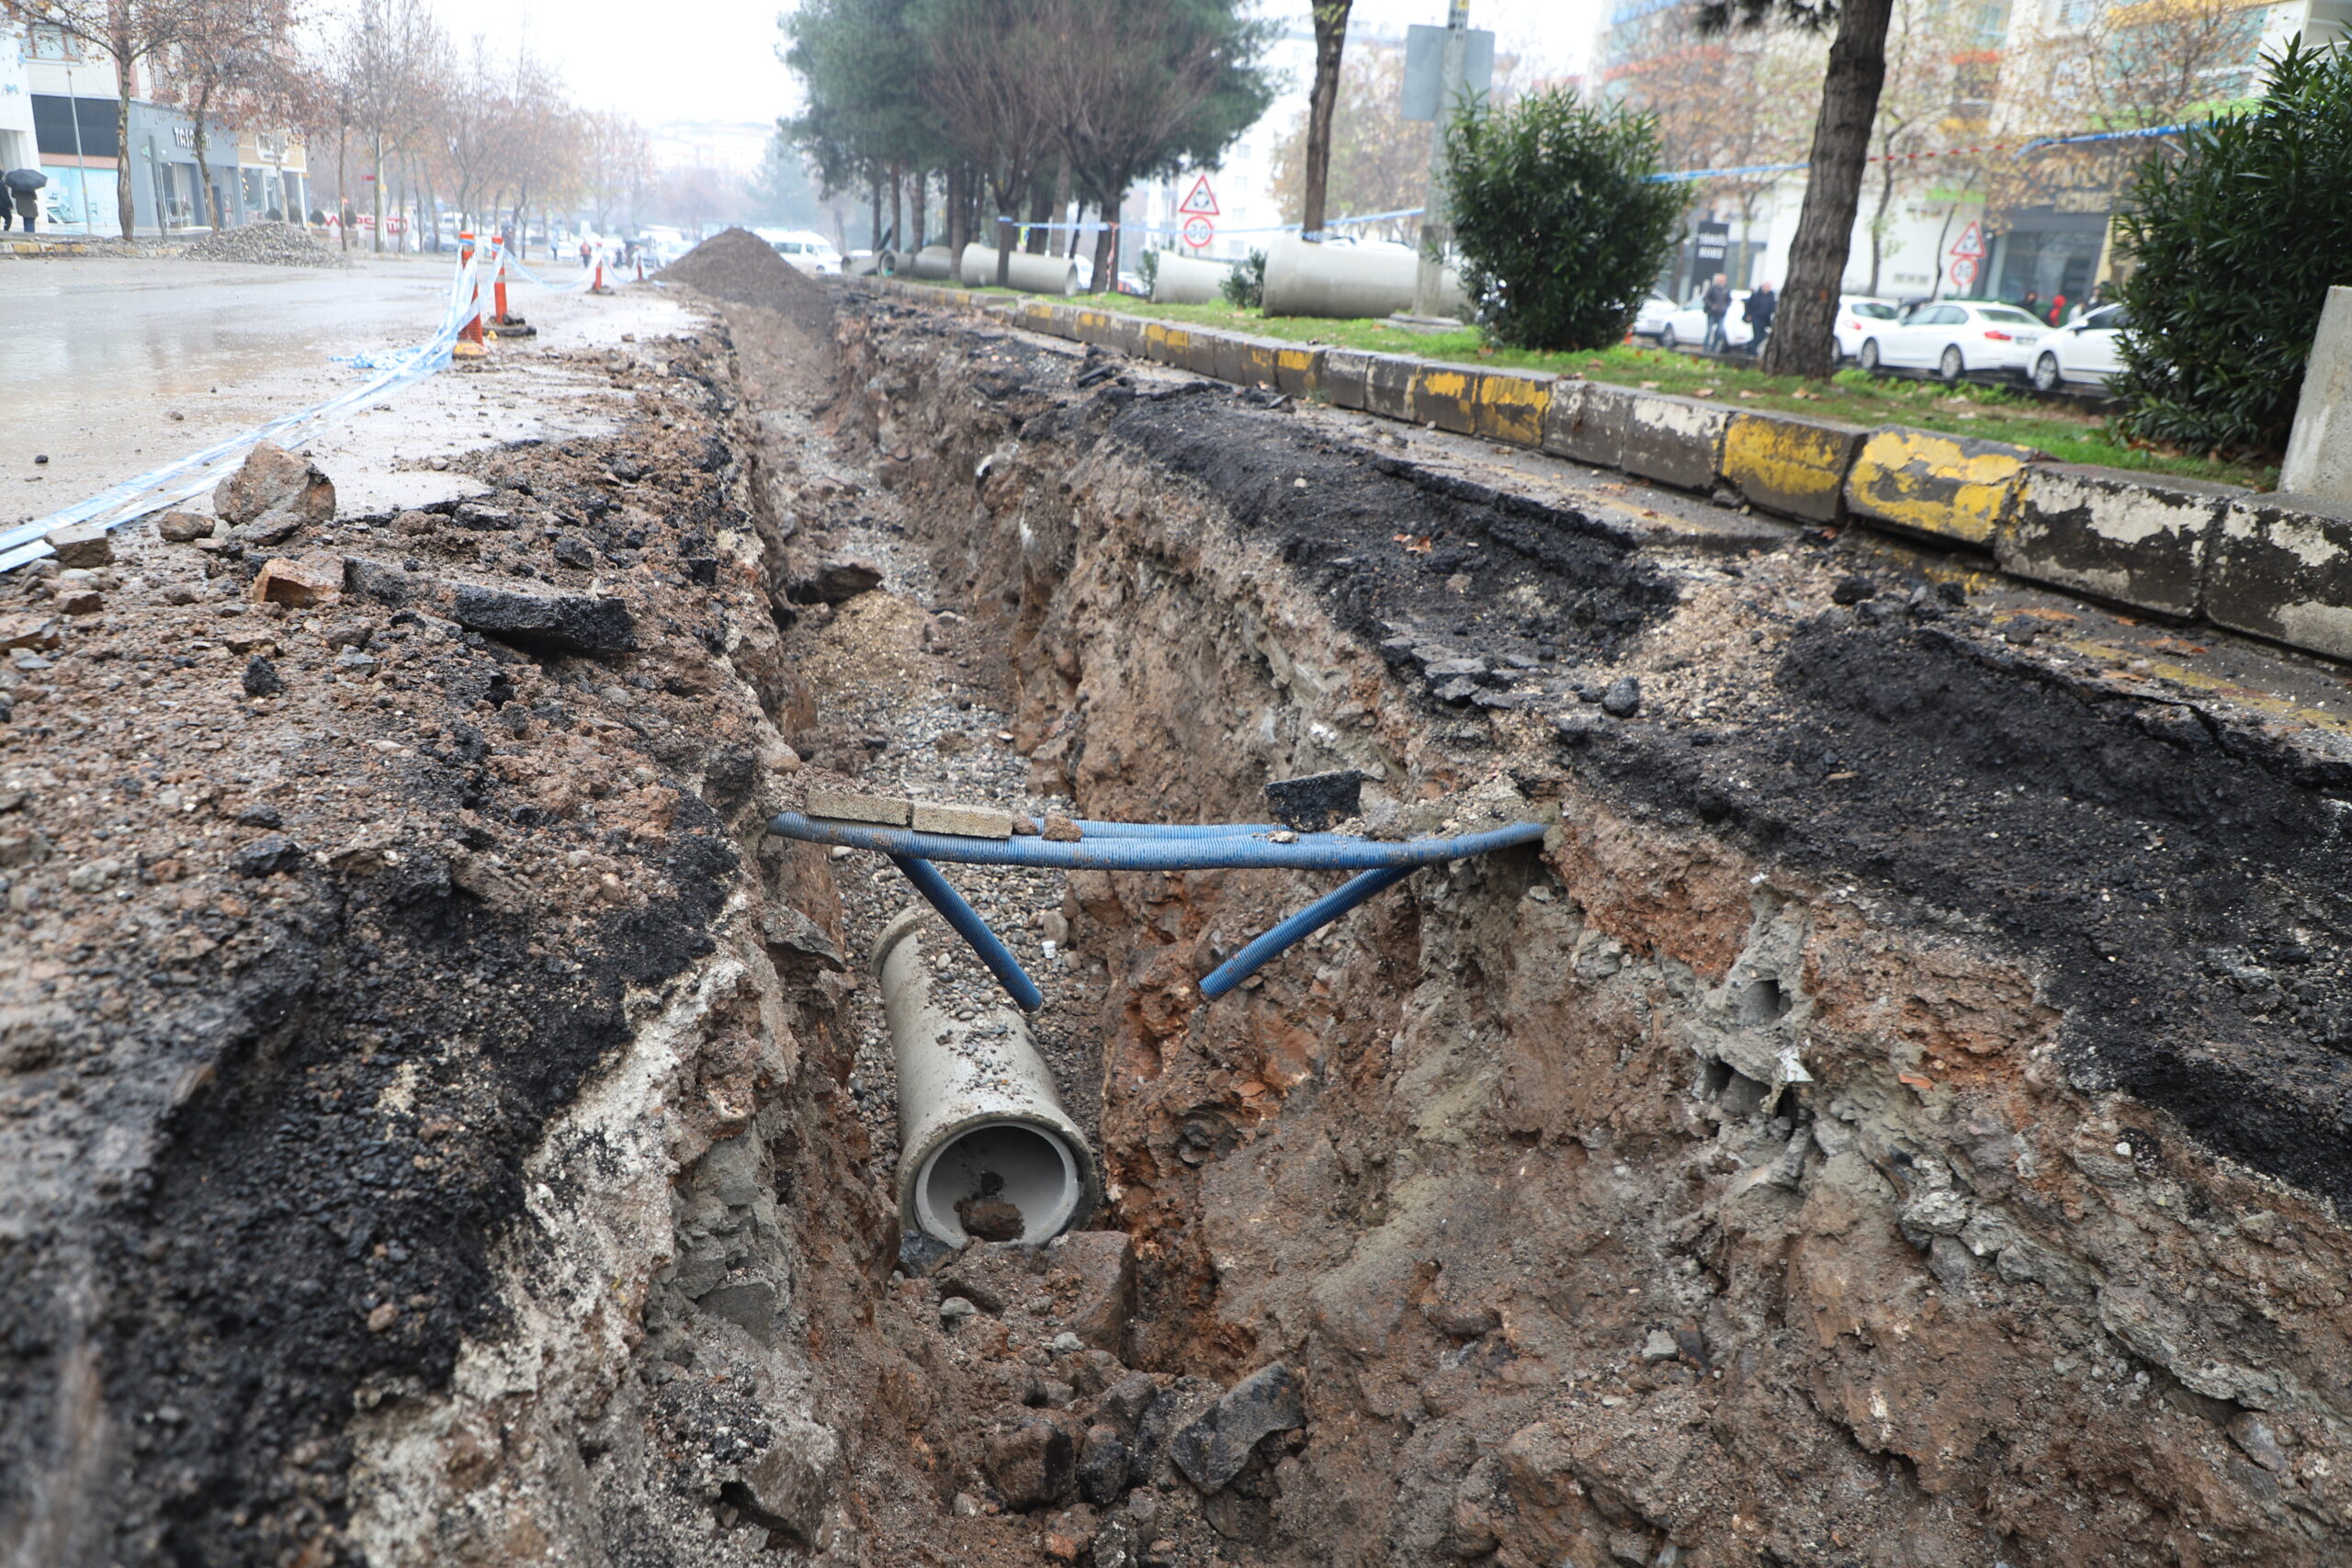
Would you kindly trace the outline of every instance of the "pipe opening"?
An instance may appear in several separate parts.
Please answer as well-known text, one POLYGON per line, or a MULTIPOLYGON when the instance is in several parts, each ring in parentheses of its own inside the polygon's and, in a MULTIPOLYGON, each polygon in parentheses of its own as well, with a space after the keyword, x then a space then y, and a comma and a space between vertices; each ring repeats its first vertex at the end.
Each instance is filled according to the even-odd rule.
POLYGON ((925 1163, 915 1187, 916 1217, 922 1231, 937 1239, 958 1247, 968 1240, 1043 1243, 1060 1234, 1077 1218, 1085 1188, 1080 1166, 1062 1139, 1043 1129, 1015 1121, 980 1124, 943 1144, 925 1163))

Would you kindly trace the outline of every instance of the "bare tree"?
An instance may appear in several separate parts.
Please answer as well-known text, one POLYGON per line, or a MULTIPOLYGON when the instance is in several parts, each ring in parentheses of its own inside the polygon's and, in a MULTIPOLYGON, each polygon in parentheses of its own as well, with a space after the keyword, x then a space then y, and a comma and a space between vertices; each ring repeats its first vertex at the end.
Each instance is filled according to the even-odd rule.
POLYGON ((923 85, 949 134, 981 172, 996 209, 997 285, 1008 282, 1013 232, 1012 214, 1040 168, 1061 144, 1058 107, 1046 87, 1046 64, 1062 47, 1050 27, 1069 15, 1054 0, 943 0, 929 41, 930 67, 923 85))
POLYGON ((334 51, 352 119, 369 138, 370 204, 374 225, 371 249, 383 249, 383 188, 386 154, 398 152, 404 139, 420 133, 442 108, 440 87, 450 76, 451 51, 447 38, 424 0, 356 0, 354 12, 334 51))
POLYGON ((1335 114, 1341 89, 1341 69, 1346 33, 1352 0, 1313 0, 1310 8, 1315 45, 1315 74, 1309 96, 1303 168, 1302 228, 1306 238, 1318 239, 1325 224, 1335 114))
POLYGON ((129 112, 142 65, 152 73, 160 58, 186 39, 205 7, 200 0, 0 0, 0 19, 54 29, 107 55, 113 66, 117 91, 117 206, 121 238, 128 242, 134 233, 134 193, 130 176, 129 112))
POLYGON ((192 119, 198 198, 212 229, 227 226, 222 194, 210 179, 209 147, 215 124, 307 123, 316 85, 286 42, 297 20, 289 0, 200 0, 191 6, 186 30, 170 53, 172 68, 166 77, 159 73, 158 97, 182 106, 192 119))

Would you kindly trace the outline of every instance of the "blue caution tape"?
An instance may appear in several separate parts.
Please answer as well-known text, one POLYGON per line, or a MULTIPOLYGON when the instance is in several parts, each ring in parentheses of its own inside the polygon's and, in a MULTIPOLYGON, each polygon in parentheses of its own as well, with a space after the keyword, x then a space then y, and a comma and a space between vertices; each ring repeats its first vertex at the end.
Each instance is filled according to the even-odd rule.
MULTIPOLYGON (((0 572, 51 554, 44 536, 59 528, 94 522, 109 530, 209 490, 257 443, 271 439, 289 447, 312 438, 366 402, 436 373, 450 365, 458 335, 474 313, 478 287, 491 279, 485 264, 500 253, 493 243, 454 268, 443 318, 433 336, 417 347, 384 357, 358 354, 339 361, 374 373, 368 380, 322 403, 277 418, 115 485, 73 506, 0 532, 0 572)), ((552 290, 563 288, 536 277, 509 258, 508 265, 527 280, 552 290)))

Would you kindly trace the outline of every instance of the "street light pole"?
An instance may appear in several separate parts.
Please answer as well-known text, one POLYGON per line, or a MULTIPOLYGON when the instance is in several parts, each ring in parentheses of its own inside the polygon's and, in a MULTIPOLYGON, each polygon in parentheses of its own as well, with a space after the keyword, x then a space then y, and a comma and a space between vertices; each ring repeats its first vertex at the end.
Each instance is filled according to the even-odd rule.
POLYGON ((1450 0, 1442 59, 1437 112, 1433 126, 1431 155, 1412 313, 1420 318, 1439 317, 1445 253, 1451 231, 1451 201, 1446 158, 1446 141, 1451 119, 1459 110, 1464 96, 1467 53, 1468 0, 1450 0))

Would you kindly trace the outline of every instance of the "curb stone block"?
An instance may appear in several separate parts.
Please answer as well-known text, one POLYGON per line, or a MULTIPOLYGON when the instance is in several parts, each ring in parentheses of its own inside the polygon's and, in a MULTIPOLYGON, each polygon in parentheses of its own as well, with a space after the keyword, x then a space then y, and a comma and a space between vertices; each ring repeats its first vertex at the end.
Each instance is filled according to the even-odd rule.
POLYGON ((1848 510, 1860 517, 1939 540, 1988 548, 2024 470, 2041 456, 2030 448, 1897 427, 1876 429, 1866 438, 1849 475, 1845 495, 1848 510))
POLYGON ((1833 523, 1840 516, 1846 477, 1869 431, 1863 427, 1798 415, 1736 412, 1724 434, 1722 475, 1753 505, 1777 514, 1812 523, 1833 523))
POLYGON ((1231 339, 1232 334, 1211 329, 1189 328, 1188 346, 1182 367, 1197 375, 1217 378, 1221 353, 1230 353, 1222 346, 1231 339))
POLYGON ((1374 354, 1367 355, 1364 402, 1364 411, 1392 419, 1417 423, 1413 395, 1416 374, 1421 363, 1402 355, 1374 354))
POLYGON ((1276 389, 1295 398, 1305 398, 1317 389, 1326 351, 1320 347, 1304 346, 1277 342, 1274 352, 1276 389))
POLYGON ((1544 422, 1542 447, 1547 453, 1597 467, 1621 470, 1623 465, 1625 430, 1630 409, 1638 393, 1619 386, 1581 380, 1562 380, 1554 386, 1544 422))
POLYGON ((2352 506, 2308 495, 2278 493, 2244 496, 2226 504, 2211 542, 2204 588, 2204 613, 2212 623, 2337 659, 2352 659, 2352 506))
POLYGON ((1994 540, 1999 568, 2017 576, 2184 619, 2200 614, 2208 548, 2225 506, 2251 493, 2236 487, 2074 465, 2036 464, 2021 474, 2009 513, 1994 540))
POLYGON ((1548 372, 1513 371, 1481 371, 1475 392, 1474 432, 1481 437, 1531 449, 1541 446, 1547 409, 1559 378, 1548 372))
POLYGON ((1331 348, 1324 349, 1318 373, 1318 388, 1332 406, 1357 411, 1368 410, 1368 385, 1374 355, 1366 351, 1331 348))
POLYGON ((1216 376, 1238 387, 1272 387, 1275 383, 1275 351, 1280 345, 1273 340, 1242 334, 1224 333, 1218 334, 1216 376))
POLYGON ((1416 423, 1434 423, 1442 430, 1468 434, 1476 429, 1477 388, 1480 378, 1477 371, 1449 364, 1417 362, 1410 382, 1409 406, 1416 423))
POLYGON ((1731 411, 1704 401, 1637 392, 1626 411, 1623 467, 1627 473, 1686 490, 1702 492, 1713 489, 1720 472, 1720 457, 1731 411))
POLYGON ((1163 321, 1147 321, 1144 327, 1145 357, 1151 361, 1181 368, 1186 367, 1190 352, 1190 333, 1187 329, 1163 321))

